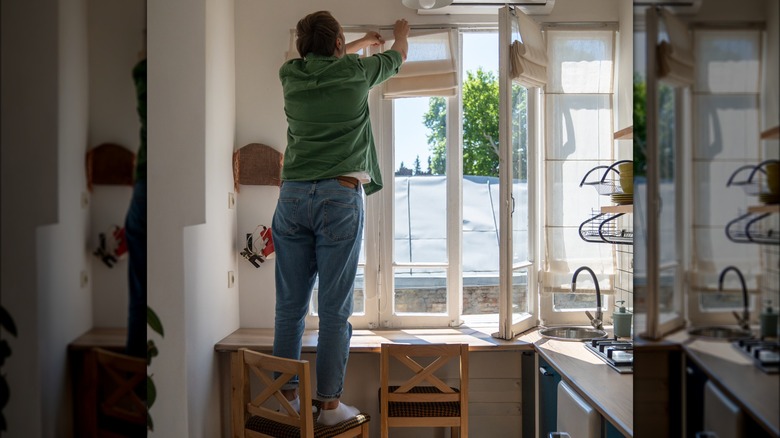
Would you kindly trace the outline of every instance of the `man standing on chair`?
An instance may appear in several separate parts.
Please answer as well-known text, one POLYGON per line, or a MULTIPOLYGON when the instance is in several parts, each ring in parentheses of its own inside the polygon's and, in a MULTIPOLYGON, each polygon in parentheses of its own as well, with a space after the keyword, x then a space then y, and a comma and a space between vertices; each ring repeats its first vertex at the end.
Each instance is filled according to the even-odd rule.
MULTIPOLYGON (((288 127, 280 193, 272 224, 272 231, 276 254, 276 307, 274 355, 299 360, 306 317, 315 280, 319 275, 318 292, 319 334, 317 350, 317 398, 324 403, 318 421, 326 425, 336 424, 358 414, 358 409, 339 402, 342 393, 352 328, 348 320, 353 310, 353 285, 356 274, 361 243, 364 214, 361 189, 369 195, 381 189, 382 183, 368 111, 368 91, 397 73, 407 55, 409 26, 405 19, 396 21, 394 28, 395 41, 390 50, 361 59, 354 52, 383 43, 379 33, 371 32, 347 45, 341 25, 329 12, 321 11, 306 16, 298 22, 296 46, 301 58, 288 61, 280 69, 288 127)), ((297 388, 294 383, 283 388, 285 396, 298 408, 297 388)))

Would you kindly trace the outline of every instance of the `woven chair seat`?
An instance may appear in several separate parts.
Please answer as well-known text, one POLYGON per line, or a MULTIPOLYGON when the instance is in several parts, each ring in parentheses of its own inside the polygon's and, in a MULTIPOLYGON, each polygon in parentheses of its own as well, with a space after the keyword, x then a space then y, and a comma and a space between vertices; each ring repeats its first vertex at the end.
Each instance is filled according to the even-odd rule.
MULTIPOLYGON (((392 401, 388 403, 388 417, 460 417, 460 402, 394 402, 392 401)), ((408 393, 442 393, 438 388, 430 386, 418 386, 411 389, 408 393)), ((395 392, 400 386, 388 386, 389 393, 395 392)), ((456 388, 452 388, 456 392, 460 391, 456 388)))
MULTIPOLYGON (((246 428, 267 435, 280 438, 300 438, 300 432, 299 428, 258 416, 251 416, 247 421, 246 428)), ((367 414, 362 412, 355 417, 331 426, 326 426, 316 422, 319 412, 319 408, 313 415, 315 421, 314 426, 314 436, 318 438, 328 438, 336 436, 353 428, 369 421, 371 417, 367 414)), ((318 407, 319 403, 315 402, 312 404, 318 407)))

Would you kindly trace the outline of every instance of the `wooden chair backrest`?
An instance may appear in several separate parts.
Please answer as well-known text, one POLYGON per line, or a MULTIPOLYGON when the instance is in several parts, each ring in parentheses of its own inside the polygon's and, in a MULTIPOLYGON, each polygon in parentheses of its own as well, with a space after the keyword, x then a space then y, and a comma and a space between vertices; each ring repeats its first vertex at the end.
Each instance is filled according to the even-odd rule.
POLYGON ((239 380, 233 388, 234 397, 238 397, 236 405, 243 407, 244 412, 240 417, 241 425, 235 424, 242 430, 249 415, 254 415, 300 428, 302 437, 314 437, 314 423, 312 413, 311 392, 309 378, 309 363, 305 361, 281 358, 257 352, 243 348, 238 351, 238 361, 241 368, 239 380), (296 412, 281 392, 281 387, 297 375, 299 379, 300 413, 296 412), (258 396, 251 398, 250 385, 250 379, 252 375, 256 376, 261 384, 261 390, 258 396), (262 406, 271 399, 275 399, 282 408, 283 412, 278 411, 262 406), (281 373, 278 377, 274 378, 274 373, 281 373))
POLYGON ((381 344, 381 397, 383 405, 387 402, 455 402, 465 403, 468 391, 468 344, 381 344), (403 382, 395 391, 389 393, 391 357, 395 359, 414 373, 412 377, 403 382), (459 392, 455 391, 437 376, 436 372, 452 360, 457 360, 459 364, 459 392), (419 386, 435 386, 441 393, 409 393, 412 389, 419 386), (431 357, 435 359, 426 366, 421 365, 414 358, 431 357))
POLYGON ((147 418, 146 400, 138 393, 145 394, 147 373, 147 364, 145 359, 118 353, 99 348, 93 348, 97 366, 98 402, 100 412, 104 415, 135 424, 146 424, 147 418))

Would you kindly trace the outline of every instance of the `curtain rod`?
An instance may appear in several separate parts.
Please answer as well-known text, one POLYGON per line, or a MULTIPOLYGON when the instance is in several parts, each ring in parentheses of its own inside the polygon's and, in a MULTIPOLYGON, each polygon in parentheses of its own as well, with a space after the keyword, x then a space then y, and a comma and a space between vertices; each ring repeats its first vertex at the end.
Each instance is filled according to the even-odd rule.
POLYGON ((563 30, 567 29, 578 30, 592 29, 607 30, 619 30, 619 22, 592 22, 544 22, 540 23, 541 28, 546 30, 550 29, 563 30))
MULTIPOLYGON (((544 29, 565 29, 569 28, 574 29, 596 29, 619 30, 619 22, 601 22, 589 21, 577 22, 573 21, 571 22, 542 22, 538 24, 544 29)), ((498 30, 497 23, 452 23, 448 24, 424 24, 410 25, 410 29, 429 30, 434 30, 438 29, 447 30, 458 29, 481 30, 498 30)), ((374 29, 383 30, 391 30, 395 27, 391 25, 367 25, 346 25, 342 27, 346 31, 362 31, 374 29)))

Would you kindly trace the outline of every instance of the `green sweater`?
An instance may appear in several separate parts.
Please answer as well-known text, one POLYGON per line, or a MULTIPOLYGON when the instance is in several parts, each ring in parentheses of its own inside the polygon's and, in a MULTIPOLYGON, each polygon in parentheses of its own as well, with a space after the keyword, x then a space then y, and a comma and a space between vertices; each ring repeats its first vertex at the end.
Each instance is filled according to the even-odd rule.
POLYGON ((346 55, 341 58, 309 54, 306 58, 290 60, 281 67, 279 74, 283 87, 286 114, 288 123, 287 144, 281 176, 283 180, 304 181, 332 178, 352 172, 367 172, 372 181, 363 186, 369 195, 380 190, 383 186, 369 117, 368 100, 369 89, 395 75, 403 62, 399 51, 388 50, 383 53, 360 59, 357 55, 346 55))

